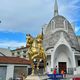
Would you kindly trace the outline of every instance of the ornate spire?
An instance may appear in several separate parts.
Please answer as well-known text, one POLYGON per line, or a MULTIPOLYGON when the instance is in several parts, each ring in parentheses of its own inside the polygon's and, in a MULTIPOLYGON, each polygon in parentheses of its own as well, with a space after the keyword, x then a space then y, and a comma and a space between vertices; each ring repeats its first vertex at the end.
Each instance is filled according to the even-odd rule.
POLYGON ((57 16, 58 14, 58 7, 57 0, 55 0, 54 5, 54 16, 57 16))
POLYGON ((43 35, 43 26, 42 28, 42 37, 43 35))

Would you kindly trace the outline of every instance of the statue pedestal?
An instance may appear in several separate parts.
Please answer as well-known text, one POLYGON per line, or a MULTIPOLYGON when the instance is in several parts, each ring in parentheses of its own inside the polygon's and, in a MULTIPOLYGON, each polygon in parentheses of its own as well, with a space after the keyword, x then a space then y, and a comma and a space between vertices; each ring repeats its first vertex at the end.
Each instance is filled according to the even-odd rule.
POLYGON ((28 77, 24 80, 40 80, 39 76, 35 75, 29 75, 31 76, 26 76, 28 77))
POLYGON ((28 75, 26 79, 23 80, 47 80, 49 77, 46 75, 39 76, 37 75, 30 75, 29 77, 28 75))

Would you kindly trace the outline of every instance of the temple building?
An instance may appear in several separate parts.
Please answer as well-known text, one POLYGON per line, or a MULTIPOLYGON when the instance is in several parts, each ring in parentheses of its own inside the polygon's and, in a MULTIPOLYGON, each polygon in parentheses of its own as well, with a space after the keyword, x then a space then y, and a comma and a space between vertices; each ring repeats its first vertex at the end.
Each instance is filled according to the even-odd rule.
POLYGON ((45 25, 43 30, 44 32, 44 36, 43 45, 45 49, 47 56, 47 61, 49 65, 48 66, 52 69, 53 69, 57 66, 59 72, 61 72, 62 68, 66 73, 73 74, 77 74, 79 73, 80 75, 80 66, 79 68, 80 64, 80 46, 79 41, 80 43, 80 37, 78 37, 76 36, 74 27, 64 16, 60 15, 59 16, 58 7, 57 0, 55 0, 54 7, 54 16, 47 25, 45 25))
MULTIPOLYGON (((52 18, 48 24, 43 27, 43 32, 44 36, 43 40, 43 44, 45 51, 45 52, 47 56, 47 61, 49 69, 50 69, 49 71, 50 73, 52 69, 53 70, 57 65, 57 69, 60 74, 61 70, 63 70, 66 72, 64 73, 71 74, 80 74, 80 36, 76 36, 75 32, 75 28, 64 16, 60 15, 59 14, 57 0, 55 0, 54 7, 54 17, 52 18)), ((26 56, 28 60, 27 50, 29 49, 26 47, 20 47, 22 48, 18 48, 14 50, 11 50, 12 54, 12 57, 25 58, 26 60, 26 56)))

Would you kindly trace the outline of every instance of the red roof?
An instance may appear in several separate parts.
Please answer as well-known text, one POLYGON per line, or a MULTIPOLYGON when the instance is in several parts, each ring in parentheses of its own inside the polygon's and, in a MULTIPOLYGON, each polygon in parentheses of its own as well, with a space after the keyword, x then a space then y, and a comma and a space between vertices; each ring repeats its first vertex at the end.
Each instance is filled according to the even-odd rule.
POLYGON ((0 56, 0 65, 1 63, 4 64, 23 64, 24 65, 25 64, 30 65, 31 64, 30 61, 23 58, 15 57, 10 57, 0 56))

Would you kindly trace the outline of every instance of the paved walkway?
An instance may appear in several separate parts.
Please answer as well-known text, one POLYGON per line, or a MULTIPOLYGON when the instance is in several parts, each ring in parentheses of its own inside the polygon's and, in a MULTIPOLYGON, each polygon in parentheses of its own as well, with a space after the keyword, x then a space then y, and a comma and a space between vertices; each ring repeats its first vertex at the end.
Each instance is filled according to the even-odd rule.
MULTIPOLYGON (((66 75, 66 78, 62 79, 59 80, 72 80, 72 78, 80 78, 80 74, 78 75, 66 75)), ((42 75, 44 76, 40 76, 40 80, 51 80, 47 78, 50 78, 46 75, 42 75)))
MULTIPOLYGON (((38 79, 36 80, 52 80, 50 79, 49 78, 47 75, 38 75, 36 76, 29 76, 25 79, 28 80, 30 79, 27 79, 32 77, 33 78, 29 80, 34 80, 38 79), (32 79, 35 78, 36 78, 36 79, 32 79)), ((61 80, 72 80, 72 78, 80 78, 80 75, 65 75, 67 76, 63 78, 65 79, 58 79, 61 80)))
POLYGON ((80 78, 80 74, 78 75, 66 75, 66 78, 73 78, 77 77, 80 78))

